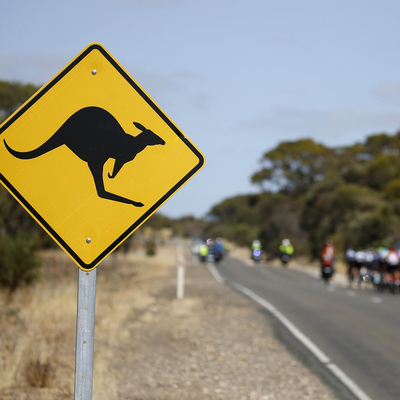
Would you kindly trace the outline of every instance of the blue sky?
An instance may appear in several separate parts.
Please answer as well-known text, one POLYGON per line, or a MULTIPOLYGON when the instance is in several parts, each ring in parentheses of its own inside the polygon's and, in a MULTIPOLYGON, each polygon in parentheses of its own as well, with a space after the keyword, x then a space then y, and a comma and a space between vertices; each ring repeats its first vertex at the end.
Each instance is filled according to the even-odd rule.
POLYGON ((392 134, 400 130, 400 26, 398 22, 400 2, 393 0, 282 0, 278 1, 260 0, 72 0, 65 2, 50 0, 15 0, 1 2, 0 47, 0 79, 45 84, 91 42, 101 42, 107 49, 205 155, 207 160, 206 166, 161 208, 161 212, 173 217, 191 214, 200 217, 225 198, 258 190, 250 181, 250 177, 260 166, 259 161, 263 153, 275 147, 278 143, 308 137, 330 146, 348 145, 363 140, 368 134, 384 132, 392 134))

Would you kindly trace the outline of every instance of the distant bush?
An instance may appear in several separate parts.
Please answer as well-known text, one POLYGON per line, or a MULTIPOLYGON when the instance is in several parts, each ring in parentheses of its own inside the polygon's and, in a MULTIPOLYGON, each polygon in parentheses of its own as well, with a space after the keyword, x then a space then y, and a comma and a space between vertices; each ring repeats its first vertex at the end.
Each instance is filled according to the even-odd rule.
POLYGON ((145 241, 145 247, 146 255, 149 256, 154 256, 156 253, 156 244, 154 239, 149 239, 145 241))
POLYGON ((9 289, 11 293, 19 286, 22 284, 29 284, 37 278, 38 274, 38 269, 40 265, 40 260, 35 253, 39 246, 38 241, 34 236, 26 234, 25 232, 19 232, 15 237, 5 234, 0 236, 0 286, 9 289))

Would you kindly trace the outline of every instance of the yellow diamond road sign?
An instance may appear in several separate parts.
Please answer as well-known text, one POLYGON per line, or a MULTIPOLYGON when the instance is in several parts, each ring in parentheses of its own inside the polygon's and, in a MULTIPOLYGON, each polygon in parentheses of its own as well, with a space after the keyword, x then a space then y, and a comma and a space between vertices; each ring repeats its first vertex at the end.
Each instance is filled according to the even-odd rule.
POLYGON ((91 270, 147 219, 204 165, 205 159, 201 153, 107 51, 101 44, 91 44, 9 118, 0 128, 0 180, 11 193, 83 270, 91 270))

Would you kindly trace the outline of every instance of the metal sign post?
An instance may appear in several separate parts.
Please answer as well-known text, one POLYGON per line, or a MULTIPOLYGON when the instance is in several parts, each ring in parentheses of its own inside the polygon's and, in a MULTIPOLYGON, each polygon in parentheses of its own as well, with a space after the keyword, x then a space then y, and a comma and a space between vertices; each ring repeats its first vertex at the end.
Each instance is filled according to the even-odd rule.
POLYGON ((91 271, 87 272, 79 269, 78 288, 77 315, 76 340, 75 380, 75 385, 74 400, 92 400, 93 378, 93 363, 94 341, 95 313, 96 283, 97 267, 91 271))

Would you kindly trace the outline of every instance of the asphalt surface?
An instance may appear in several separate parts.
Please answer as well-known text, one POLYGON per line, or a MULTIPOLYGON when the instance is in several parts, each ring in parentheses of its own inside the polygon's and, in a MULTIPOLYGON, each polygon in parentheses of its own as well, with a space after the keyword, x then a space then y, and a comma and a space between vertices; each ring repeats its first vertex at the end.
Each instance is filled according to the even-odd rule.
POLYGON ((331 284, 325 285, 319 278, 291 268, 279 268, 265 265, 251 266, 237 259, 227 258, 215 267, 229 285, 239 284, 249 289, 273 305, 316 345, 372 399, 387 400, 400 399, 400 326, 400 296, 388 293, 379 293, 367 287, 363 289, 350 289, 344 285, 331 284))

